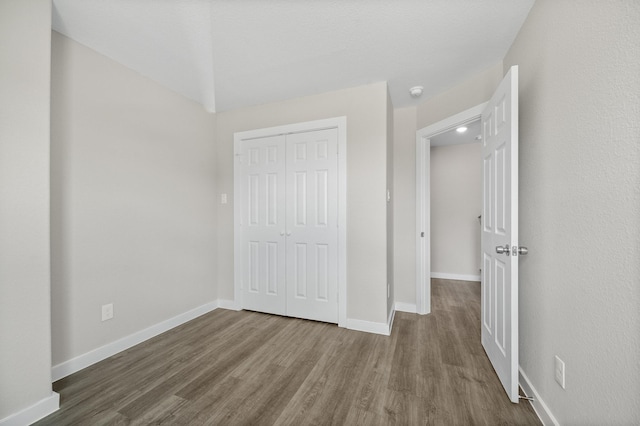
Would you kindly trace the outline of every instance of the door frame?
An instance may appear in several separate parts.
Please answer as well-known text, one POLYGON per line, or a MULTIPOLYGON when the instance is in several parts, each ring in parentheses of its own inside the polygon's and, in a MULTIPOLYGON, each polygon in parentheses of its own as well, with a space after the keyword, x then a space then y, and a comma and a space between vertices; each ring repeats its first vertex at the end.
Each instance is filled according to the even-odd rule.
POLYGON ((337 129, 338 135, 338 270, 338 326, 347 327, 347 173, 347 120, 345 116, 331 118, 291 124, 234 133, 234 272, 234 298, 236 307, 243 310, 242 289, 242 226, 241 219, 242 205, 241 168, 239 162, 241 155, 241 146, 243 141, 271 136, 283 135, 329 129, 337 129))
POLYGON ((435 123, 420 129, 416 133, 416 267, 416 314, 429 314, 431 310, 431 282, 430 211, 430 150, 431 146, 430 139, 437 135, 481 119, 484 109, 489 102, 485 102, 435 123))

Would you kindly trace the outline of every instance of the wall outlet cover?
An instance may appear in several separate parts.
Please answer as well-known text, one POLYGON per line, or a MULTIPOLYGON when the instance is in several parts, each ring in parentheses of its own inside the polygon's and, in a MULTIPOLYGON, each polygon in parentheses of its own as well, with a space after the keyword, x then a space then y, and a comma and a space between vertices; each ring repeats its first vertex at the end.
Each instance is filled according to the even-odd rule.
POLYGON ((111 304, 106 304, 102 306, 102 321, 105 321, 113 318, 113 303, 109 303, 111 304))

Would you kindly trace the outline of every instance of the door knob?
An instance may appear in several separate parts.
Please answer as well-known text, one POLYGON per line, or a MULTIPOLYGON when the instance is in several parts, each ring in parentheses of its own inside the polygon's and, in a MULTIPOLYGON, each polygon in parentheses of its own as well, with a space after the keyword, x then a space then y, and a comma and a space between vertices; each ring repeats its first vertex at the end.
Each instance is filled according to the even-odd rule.
POLYGON ((291 236, 291 231, 289 231, 285 234, 288 236, 291 236))
POLYGON ((504 246, 496 246, 496 253, 501 254, 505 254, 508 256, 511 254, 509 244, 507 244, 503 247, 504 246))
POLYGON ((528 248, 526 247, 520 246, 517 251, 519 255, 527 255, 528 253, 528 248))
POLYGON ((282 230, 280 233, 280 236, 284 236, 285 234, 284 230, 283 232, 282 230))

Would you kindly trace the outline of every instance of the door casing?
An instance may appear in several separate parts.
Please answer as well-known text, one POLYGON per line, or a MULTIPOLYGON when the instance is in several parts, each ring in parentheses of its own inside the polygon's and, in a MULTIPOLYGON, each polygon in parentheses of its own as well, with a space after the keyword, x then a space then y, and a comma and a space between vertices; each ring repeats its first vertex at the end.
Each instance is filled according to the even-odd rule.
POLYGON ((242 205, 241 168, 239 164, 242 141, 273 136, 337 128, 338 136, 338 288, 338 326, 346 328, 347 322, 347 214, 347 181, 346 170, 347 160, 346 156, 347 152, 346 138, 347 132, 347 123, 346 116, 298 123, 234 133, 234 277, 234 296, 235 304, 238 309, 243 309, 242 274, 243 269, 242 242, 242 226, 241 219, 242 205))

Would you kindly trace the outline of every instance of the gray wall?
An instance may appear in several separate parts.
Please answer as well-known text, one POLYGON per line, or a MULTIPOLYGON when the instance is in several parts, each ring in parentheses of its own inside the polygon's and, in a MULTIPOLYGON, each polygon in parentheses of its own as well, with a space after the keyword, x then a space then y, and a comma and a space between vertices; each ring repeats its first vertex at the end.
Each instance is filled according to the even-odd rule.
POLYGON ((415 183, 416 119, 416 107, 409 107, 394 110, 394 139, 393 143, 394 179, 393 201, 394 207, 394 288, 395 302, 411 304, 416 305, 415 260, 415 226, 416 220, 415 183))
POLYGON ((386 175, 387 183, 386 187, 389 192, 390 196, 387 203, 386 216, 386 234, 387 256, 386 260, 387 266, 387 284, 389 287, 387 294, 387 316, 389 317, 394 308, 394 249, 394 211, 395 207, 394 180, 394 169, 393 154, 394 148, 393 144, 394 138, 394 114, 393 107, 389 93, 387 91, 386 108, 386 153, 387 157, 386 164, 386 175))
POLYGON ((51 396, 50 268, 49 251, 49 135, 51 7, 49 0, 2 0, 0 4, 0 420, 51 396))
POLYGON ((489 100, 503 77, 503 69, 502 62, 498 62, 488 69, 433 97, 425 101, 417 106, 417 128, 420 129, 480 104, 489 100))
POLYGON ((437 273, 472 276, 479 276, 480 254, 480 225, 477 218, 481 211, 482 202, 481 171, 481 143, 431 147, 431 154, 431 268, 432 273, 437 273))
POLYGON ((504 61, 505 71, 512 65, 519 64, 520 82, 520 240, 531 252, 520 260, 520 363, 523 370, 561 424, 640 424, 640 163, 640 3, 632 0, 570 2, 566 1, 537 0, 504 61), (566 362, 566 391, 554 382, 554 354, 566 362))
POLYGON ((199 105, 59 34, 53 33, 51 159, 52 229, 53 361, 55 365, 217 299, 216 288, 215 118, 199 105), (101 305, 114 303, 114 319, 101 323, 101 305))
POLYGON ((386 196, 387 126, 387 86, 385 82, 216 114, 218 155, 217 171, 218 193, 229 194, 229 204, 220 206, 218 220, 219 241, 218 250, 219 257, 218 284, 220 299, 233 300, 233 178, 233 136, 235 132, 341 116, 347 116, 347 283, 347 318, 383 323, 387 320, 387 292, 386 288, 387 270, 386 196))

